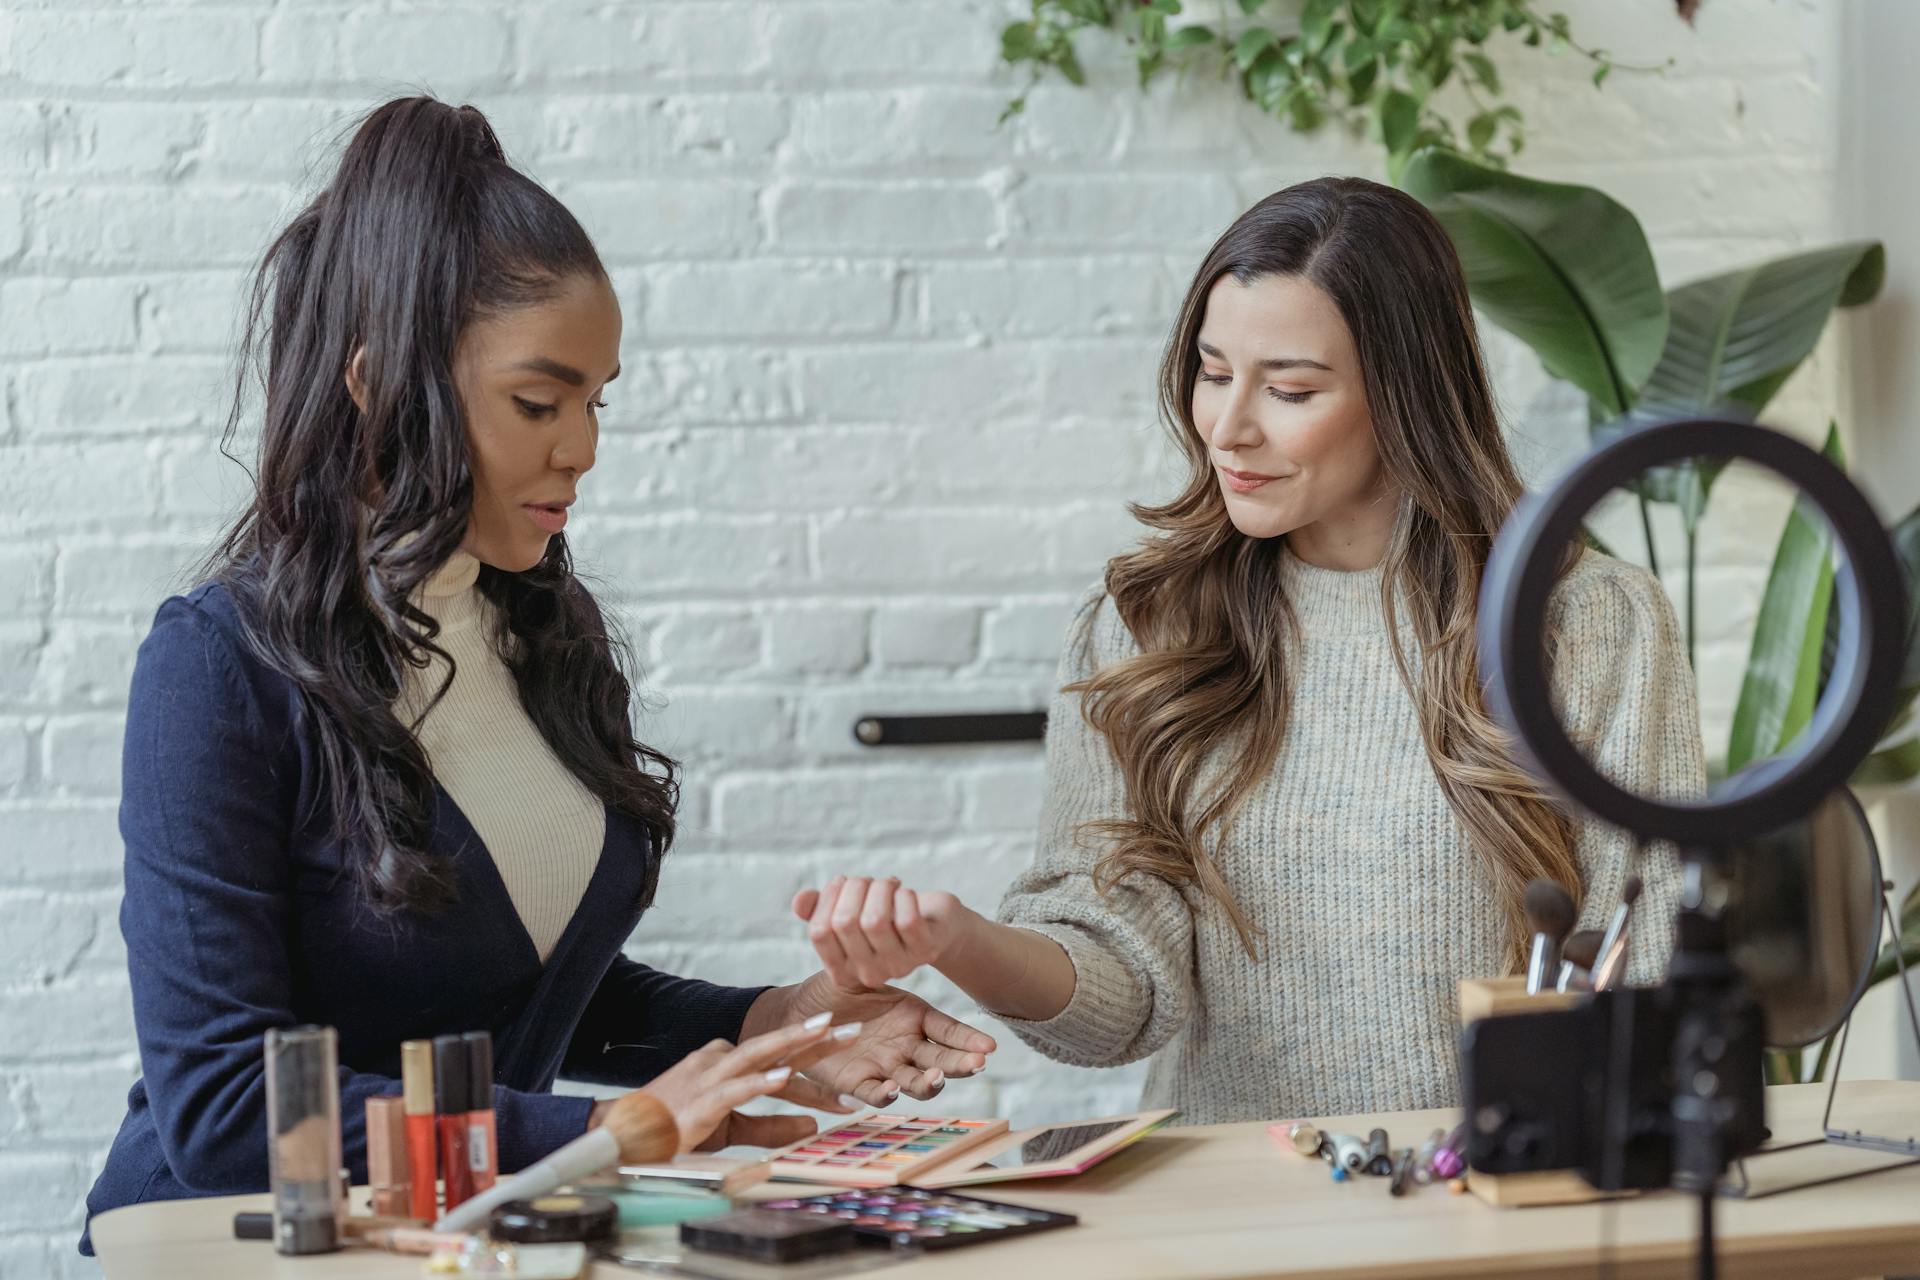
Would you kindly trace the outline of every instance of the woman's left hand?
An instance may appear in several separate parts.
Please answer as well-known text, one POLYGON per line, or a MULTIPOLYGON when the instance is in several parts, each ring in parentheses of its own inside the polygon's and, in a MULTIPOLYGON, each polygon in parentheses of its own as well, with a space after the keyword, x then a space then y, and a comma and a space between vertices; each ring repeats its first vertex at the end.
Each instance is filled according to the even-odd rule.
POLYGON ((946 1080, 979 1074, 997 1045, 993 1038, 934 1008, 919 997, 895 987, 842 987, 822 971, 796 986, 771 989, 751 1008, 742 1036, 749 1036, 756 1025, 775 1026, 800 1021, 819 1013, 831 1013, 836 1023, 861 1022, 861 1033, 843 1048, 824 1047, 779 1096, 806 1106, 833 1111, 850 1110, 837 1099, 847 1094, 870 1106, 886 1106, 902 1094, 922 1100, 937 1096, 946 1080))

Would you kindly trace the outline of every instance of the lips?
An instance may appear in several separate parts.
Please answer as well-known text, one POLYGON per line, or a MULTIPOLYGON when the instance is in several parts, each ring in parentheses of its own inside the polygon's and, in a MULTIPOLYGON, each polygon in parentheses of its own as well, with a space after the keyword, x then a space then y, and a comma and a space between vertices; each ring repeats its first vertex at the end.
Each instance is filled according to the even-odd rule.
POLYGON ((567 507, 570 503, 550 503, 546 504, 525 504, 522 508, 536 525, 549 535, 556 535, 564 530, 568 517, 567 507))
POLYGON ((1249 472, 1239 471, 1223 467, 1218 468, 1228 486, 1236 492, 1245 493, 1252 492, 1281 477, 1249 472))

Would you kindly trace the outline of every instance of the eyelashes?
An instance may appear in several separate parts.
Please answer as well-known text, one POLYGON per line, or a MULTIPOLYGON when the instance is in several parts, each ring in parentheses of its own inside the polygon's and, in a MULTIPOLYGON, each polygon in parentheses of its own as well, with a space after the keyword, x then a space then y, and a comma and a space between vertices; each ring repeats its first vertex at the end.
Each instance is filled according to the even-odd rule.
MULTIPOLYGON (((1301 404, 1307 402, 1314 393, 1310 391, 1302 392, 1287 392, 1276 388, 1268 387, 1267 394, 1272 398, 1288 404, 1301 404)), ((1230 375, 1211 375, 1203 371, 1197 376, 1200 382, 1215 385, 1226 385, 1232 381, 1230 375)))
MULTIPOLYGON (((558 406, 554 404, 546 404, 530 401, 514 395, 512 398, 516 406, 524 416, 537 420, 546 418, 557 412, 558 406)), ((606 401, 588 401, 588 407, 596 412, 608 408, 606 401)))

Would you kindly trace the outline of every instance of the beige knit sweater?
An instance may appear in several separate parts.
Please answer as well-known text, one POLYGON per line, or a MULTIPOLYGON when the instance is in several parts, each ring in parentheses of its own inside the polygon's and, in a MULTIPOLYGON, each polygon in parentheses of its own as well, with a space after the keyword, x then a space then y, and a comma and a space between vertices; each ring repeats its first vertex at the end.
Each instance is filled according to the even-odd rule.
MULTIPOLYGON (((1290 656, 1295 690, 1291 721, 1277 761, 1237 819, 1224 845, 1207 844, 1240 905, 1266 934, 1259 960, 1249 959, 1224 915, 1197 892, 1136 875, 1100 897, 1090 875, 1103 846, 1074 836, 1081 823, 1125 813, 1125 785, 1103 737, 1085 723, 1076 694, 1054 696, 1047 735, 1047 779, 1035 865, 1011 885, 999 918, 1057 939, 1075 964, 1078 985, 1066 1009, 1046 1022, 1007 1021, 1017 1035, 1051 1058, 1101 1068, 1152 1056, 1142 1106, 1178 1108, 1185 1124, 1437 1107, 1457 1102, 1456 980, 1508 971, 1508 943, 1490 882, 1440 789, 1424 749, 1413 704, 1395 663, 1380 602, 1381 571, 1339 572, 1312 567, 1285 552, 1283 586, 1301 624, 1290 656)), ((1553 690, 1565 724, 1613 779, 1631 788, 1672 797, 1701 794, 1705 777, 1693 680, 1669 600, 1648 572, 1589 552, 1560 585, 1552 609, 1565 640, 1553 690)), ((1648 851, 1630 979, 1648 981, 1664 966, 1679 874, 1669 851, 1648 851)), ((1098 588, 1085 598, 1073 624, 1059 674, 1063 686, 1137 650, 1112 603, 1098 588)), ((1618 899, 1629 865, 1629 841, 1614 831, 1586 821, 1577 842, 1588 889, 1581 927, 1599 927, 1618 899)))

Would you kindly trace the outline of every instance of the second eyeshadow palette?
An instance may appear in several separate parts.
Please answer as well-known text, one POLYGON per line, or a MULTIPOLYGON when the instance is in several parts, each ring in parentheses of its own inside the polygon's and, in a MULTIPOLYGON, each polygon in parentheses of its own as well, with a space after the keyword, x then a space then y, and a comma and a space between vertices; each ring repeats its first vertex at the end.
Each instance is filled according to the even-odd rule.
POLYGON ((866 1187, 885 1187, 911 1182, 914 1177, 1007 1132, 1009 1121, 876 1114, 849 1121, 771 1156, 772 1177, 780 1180, 866 1187))

